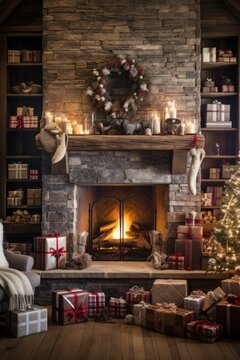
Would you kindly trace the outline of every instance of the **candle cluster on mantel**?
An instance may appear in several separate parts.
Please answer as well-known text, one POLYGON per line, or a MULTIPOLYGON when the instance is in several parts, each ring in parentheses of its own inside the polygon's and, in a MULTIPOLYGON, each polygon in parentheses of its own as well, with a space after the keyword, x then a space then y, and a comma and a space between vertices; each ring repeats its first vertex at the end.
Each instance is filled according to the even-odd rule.
POLYGON ((85 116, 83 124, 76 121, 72 121, 63 113, 46 111, 44 116, 45 124, 49 124, 54 122, 61 128, 63 132, 67 133, 69 135, 86 135, 91 134, 92 130, 91 122, 88 121, 88 116, 85 116))
MULTIPOLYGON (((177 120, 177 107, 176 102, 177 101, 173 100, 172 101, 168 101, 164 107, 163 106, 162 117, 159 111, 151 111, 150 115, 152 128, 152 132, 150 129, 145 129, 147 130, 145 134, 148 135, 164 134, 167 133, 163 130, 165 130, 165 123, 168 119, 177 120)), ((188 134, 194 134, 198 133, 198 121, 195 119, 180 119, 181 123, 181 135, 188 134)))

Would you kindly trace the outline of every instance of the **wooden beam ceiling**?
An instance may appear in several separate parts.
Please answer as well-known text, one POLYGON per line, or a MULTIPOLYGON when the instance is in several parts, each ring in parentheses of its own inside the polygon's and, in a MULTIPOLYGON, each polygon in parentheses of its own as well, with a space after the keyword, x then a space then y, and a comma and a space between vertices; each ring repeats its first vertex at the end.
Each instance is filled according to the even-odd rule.
POLYGON ((223 2, 226 6, 236 18, 240 21, 240 4, 239 0, 223 0, 223 2))
POLYGON ((7 17, 16 7, 22 0, 3 0, 0 4, 0 25, 7 17))

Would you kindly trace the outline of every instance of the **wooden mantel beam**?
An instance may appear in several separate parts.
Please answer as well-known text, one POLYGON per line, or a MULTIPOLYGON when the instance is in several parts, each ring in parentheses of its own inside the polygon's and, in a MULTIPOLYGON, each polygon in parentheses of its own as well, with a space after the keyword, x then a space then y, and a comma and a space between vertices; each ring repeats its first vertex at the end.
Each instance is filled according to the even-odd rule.
MULTIPOLYGON (((196 140, 195 135, 186 135, 182 136, 172 135, 154 135, 152 136, 138 135, 70 135, 68 140, 67 153, 71 152, 88 151, 172 151, 172 174, 182 174, 186 172, 187 156, 188 152, 195 144, 194 140, 196 140)), ((52 174, 63 174, 68 172, 68 165, 67 154, 61 162, 52 165, 52 174)), ((202 135, 197 135, 197 142, 196 146, 200 148, 204 148, 205 142, 205 137, 202 135)), ((37 147, 43 150, 42 146, 37 140, 37 147)))
MULTIPOLYGON (((155 135, 151 136, 141 135, 124 135, 120 136, 114 135, 72 135, 74 136, 69 136, 68 151, 142 151, 165 150, 167 151, 172 150, 188 150, 194 146, 194 135, 186 135, 182 136, 172 135, 155 135)), ((203 135, 197 135, 197 146, 203 148, 205 143, 205 139, 203 135)))

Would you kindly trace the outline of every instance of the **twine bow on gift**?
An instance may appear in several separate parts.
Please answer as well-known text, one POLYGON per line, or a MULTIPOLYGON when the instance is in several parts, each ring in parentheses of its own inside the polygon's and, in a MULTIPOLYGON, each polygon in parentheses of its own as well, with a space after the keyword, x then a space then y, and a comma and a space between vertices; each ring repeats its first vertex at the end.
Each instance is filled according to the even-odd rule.
POLYGON ((230 279, 232 280, 240 282, 240 276, 239 275, 235 275, 230 279))
POLYGON ((223 300, 223 295, 217 294, 213 292, 215 291, 210 291, 208 292, 207 293, 207 297, 208 295, 209 299, 215 303, 219 302, 222 298, 223 300))
POLYGON ((207 295, 201 290, 195 290, 190 293, 190 297, 195 298, 199 298, 204 297, 207 295))
POLYGON ((177 309, 177 308, 176 304, 172 303, 163 302, 161 303, 156 303, 156 306, 160 308, 161 310, 161 308, 168 312, 173 312, 175 313, 177 309))
POLYGON ((135 285, 134 287, 133 285, 132 289, 131 287, 129 291, 134 292, 144 292, 144 288, 143 287, 139 287, 135 285))

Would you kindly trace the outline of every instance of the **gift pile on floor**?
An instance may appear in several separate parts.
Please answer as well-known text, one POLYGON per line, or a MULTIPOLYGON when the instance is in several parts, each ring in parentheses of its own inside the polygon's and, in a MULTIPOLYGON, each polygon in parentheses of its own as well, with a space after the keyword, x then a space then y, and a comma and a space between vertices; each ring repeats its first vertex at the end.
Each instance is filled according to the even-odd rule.
MULTIPOLYGON (((189 295, 186 280, 158 279, 154 281, 151 292, 137 286, 132 287, 122 298, 110 298, 107 304, 104 292, 95 291, 91 292, 82 289, 56 290, 52 292, 52 320, 60 325, 67 325, 85 322, 90 318, 103 322, 114 322, 115 318, 123 319, 126 323, 140 326, 163 333, 183 337, 187 337, 210 343, 214 342, 224 336, 239 338, 238 321, 240 314, 240 277, 236 276, 230 279, 222 280, 221 286, 206 294, 200 290, 192 291, 189 295)), ((34 307, 20 311, 9 312, 7 325, 12 335, 19 337, 41 332, 47 331, 47 309, 34 305, 34 307)))

